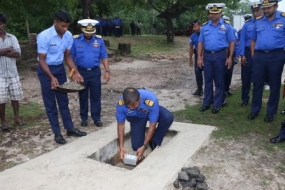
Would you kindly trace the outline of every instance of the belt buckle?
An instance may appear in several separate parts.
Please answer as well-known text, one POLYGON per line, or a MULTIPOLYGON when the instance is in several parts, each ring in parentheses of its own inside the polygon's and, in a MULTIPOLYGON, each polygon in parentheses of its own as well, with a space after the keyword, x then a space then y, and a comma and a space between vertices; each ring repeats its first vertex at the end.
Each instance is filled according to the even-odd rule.
POLYGON ((215 52, 216 51, 211 51, 211 54, 214 54, 215 52))
POLYGON ((92 68, 88 68, 87 71, 93 70, 92 69, 92 68))
POLYGON ((267 50, 263 52, 268 53, 271 52, 267 50))

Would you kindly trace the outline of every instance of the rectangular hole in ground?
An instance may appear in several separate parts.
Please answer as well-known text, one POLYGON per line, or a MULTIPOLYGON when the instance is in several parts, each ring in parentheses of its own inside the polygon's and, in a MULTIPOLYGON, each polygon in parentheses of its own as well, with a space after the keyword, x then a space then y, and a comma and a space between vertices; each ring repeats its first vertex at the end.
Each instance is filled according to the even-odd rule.
MULTIPOLYGON (((94 153, 87 157, 89 158, 97 161, 106 163, 117 167, 124 168, 130 170, 132 170, 136 166, 126 165, 121 161, 118 153, 119 149, 118 144, 118 139, 115 139, 94 153)), ((164 138, 161 146, 168 146, 166 145, 178 132, 173 130, 169 130, 164 138)), ((124 145, 130 154, 134 154, 136 153, 132 150, 131 145, 130 133, 128 133, 124 135, 125 140, 124 145)), ((144 159, 147 159, 147 156, 151 153, 151 149, 149 147, 144 153, 144 159)))

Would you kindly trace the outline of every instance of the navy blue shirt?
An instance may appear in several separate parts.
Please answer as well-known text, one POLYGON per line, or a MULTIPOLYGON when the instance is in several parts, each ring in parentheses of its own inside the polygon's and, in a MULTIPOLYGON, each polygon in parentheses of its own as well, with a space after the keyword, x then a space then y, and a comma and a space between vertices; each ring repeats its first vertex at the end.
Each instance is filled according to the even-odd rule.
POLYGON ((234 31, 233 33, 233 28, 231 25, 224 22, 221 18, 219 22, 217 25, 213 25, 211 20, 202 26, 199 38, 199 42, 203 42, 204 44, 204 49, 208 51, 217 51, 228 47, 230 42, 235 40, 234 31))
POLYGON ((256 41, 255 48, 255 49, 260 50, 271 50, 285 47, 285 15, 279 11, 276 11, 276 14, 274 19, 270 21, 264 16, 260 18, 256 19, 256 21, 254 26, 254 30, 251 40, 256 41))
POLYGON ((255 19, 251 19, 247 21, 246 21, 242 28, 240 38, 240 43, 239 47, 240 51, 240 55, 243 56, 245 55, 245 49, 246 47, 250 47, 250 43, 251 37, 252 36, 254 31, 254 27, 255 19))
POLYGON ((196 51, 198 47, 198 43, 199 35, 201 33, 195 33, 197 32, 194 33, 190 36, 189 43, 190 46, 194 46, 194 48, 196 51))
POLYGON ((143 89, 139 89, 140 97, 140 101, 139 105, 136 109, 132 110, 129 109, 123 102, 122 97, 120 97, 120 99, 116 107, 116 118, 118 123, 124 122, 126 118, 148 118, 149 122, 158 122, 159 114, 159 103, 157 98, 154 93, 148 90, 143 89))
POLYGON ((105 44, 101 36, 95 35, 93 35, 90 41, 86 41, 83 34, 78 35, 74 36, 73 44, 71 50, 71 56, 77 66, 84 68, 92 68, 96 66, 99 66, 100 64, 101 59, 109 58, 108 57, 107 51, 105 45, 105 44))

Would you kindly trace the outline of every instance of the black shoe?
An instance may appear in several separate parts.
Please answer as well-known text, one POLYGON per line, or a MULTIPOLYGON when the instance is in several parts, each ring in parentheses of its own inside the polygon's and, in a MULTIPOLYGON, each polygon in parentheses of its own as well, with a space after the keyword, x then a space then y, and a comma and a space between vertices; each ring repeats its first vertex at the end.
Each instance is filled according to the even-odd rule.
POLYGON ((248 102, 242 102, 241 105, 242 107, 246 107, 248 104, 248 102))
POLYGON ((269 114, 268 113, 264 119, 265 122, 272 122, 274 117, 273 115, 269 114))
POLYGON ((203 112, 209 109, 211 107, 209 106, 203 106, 200 108, 200 112, 203 112))
POLYGON ((284 141, 285 141, 285 138, 281 138, 280 136, 277 136, 270 139, 271 144, 272 143, 280 143, 284 141))
POLYGON ((70 131, 69 129, 67 132, 67 136, 75 136, 78 137, 85 136, 88 134, 85 132, 83 132, 78 129, 74 128, 74 129, 70 131))
POLYGON ((222 107, 223 107, 227 106, 227 101, 226 100, 222 103, 222 107))
POLYGON ((232 96, 234 93, 230 90, 226 92, 228 96, 232 96))
POLYGON ((248 119, 252 120, 259 115, 258 114, 258 113, 251 112, 247 117, 248 119))
POLYGON ((203 94, 203 90, 199 88, 193 93, 193 95, 202 96, 203 94))
POLYGON ((281 111, 281 114, 285 115, 285 109, 281 111))
POLYGON ((94 124, 98 127, 102 127, 103 125, 103 124, 99 119, 98 121, 94 121, 94 124))
POLYGON ((85 120, 82 120, 81 122, 81 126, 86 127, 88 124, 89 123, 85 120))
POLYGON ((61 134, 56 134, 54 137, 55 142, 59 144, 65 144, 66 142, 66 141, 61 134))
POLYGON ((152 151, 157 147, 157 144, 155 142, 151 141, 149 143, 149 147, 150 147, 152 151))
POLYGON ((221 110, 219 108, 215 107, 212 109, 212 113, 215 114, 219 112, 221 110))

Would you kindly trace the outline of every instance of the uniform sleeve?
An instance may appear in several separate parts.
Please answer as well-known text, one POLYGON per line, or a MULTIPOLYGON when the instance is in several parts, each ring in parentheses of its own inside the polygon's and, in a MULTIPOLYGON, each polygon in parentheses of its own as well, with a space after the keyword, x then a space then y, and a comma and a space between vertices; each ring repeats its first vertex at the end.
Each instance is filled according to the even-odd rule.
POLYGON ((241 31, 240 40, 239 48, 240 52, 240 55, 243 56, 245 55, 245 51, 244 53, 245 49, 245 45, 246 41, 245 43, 246 37, 245 39, 246 31, 246 24, 244 24, 241 31))
POLYGON ((150 110, 149 115, 149 122, 158 122, 159 116, 159 103, 157 99, 156 100, 155 98, 154 103, 150 110))
POLYGON ((38 53, 47 54, 49 45, 47 44, 49 44, 47 39, 43 33, 39 33, 41 34, 37 35, 37 49, 38 53))
POLYGON ((117 104, 116 109, 116 119, 118 123, 125 122, 126 117, 126 113, 124 113, 124 110, 122 105, 117 104))
POLYGON ((257 37, 256 28, 256 21, 254 24, 254 28, 249 38, 250 38, 250 40, 256 41, 257 37))
POLYGON ((73 38, 72 34, 68 31, 66 32, 68 32, 67 45, 67 49, 70 50, 72 46, 73 42, 73 38))
POLYGON ((100 59, 104 59, 108 58, 108 55, 106 47, 103 38, 101 41, 101 46, 100 59))
POLYGON ((202 26, 200 33, 198 42, 204 42, 204 37, 203 33, 204 33, 203 27, 202 26))
POLYGON ((228 42, 235 41, 234 30, 233 32, 233 27, 232 27, 229 25, 228 24, 227 31, 227 40, 228 42))

